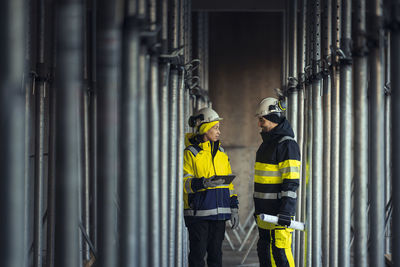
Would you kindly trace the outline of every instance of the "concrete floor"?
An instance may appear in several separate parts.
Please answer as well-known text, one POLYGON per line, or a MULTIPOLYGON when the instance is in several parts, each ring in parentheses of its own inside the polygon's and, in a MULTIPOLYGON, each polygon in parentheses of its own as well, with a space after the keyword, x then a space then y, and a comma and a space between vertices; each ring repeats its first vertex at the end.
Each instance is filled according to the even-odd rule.
POLYGON ((237 233, 242 242, 241 243, 230 228, 228 223, 227 226, 227 233, 234 247, 234 250, 230 245, 226 235, 223 244, 223 267, 240 266, 259 266, 256 248, 256 244, 258 240, 258 232, 255 227, 246 241, 243 246, 242 244, 247 234, 249 229, 245 229, 244 231, 237 231, 237 233), (239 251, 241 246, 243 248, 239 251))

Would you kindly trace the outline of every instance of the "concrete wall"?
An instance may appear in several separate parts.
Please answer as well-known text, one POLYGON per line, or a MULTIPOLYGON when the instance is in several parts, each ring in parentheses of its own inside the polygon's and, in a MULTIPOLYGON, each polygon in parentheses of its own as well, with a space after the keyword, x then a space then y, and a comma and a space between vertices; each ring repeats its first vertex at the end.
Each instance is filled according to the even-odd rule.
POLYGON ((209 17, 210 36, 209 73, 209 92, 213 107, 224 119, 221 124, 221 136, 222 144, 230 158, 233 171, 237 176, 234 183, 239 196, 241 221, 243 222, 250 213, 253 206, 252 196, 253 192, 253 179, 255 156, 256 151, 261 141, 257 124, 258 119, 254 117, 256 106, 263 97, 274 96, 273 88, 281 86, 282 42, 282 13, 276 12, 210 12, 209 17))

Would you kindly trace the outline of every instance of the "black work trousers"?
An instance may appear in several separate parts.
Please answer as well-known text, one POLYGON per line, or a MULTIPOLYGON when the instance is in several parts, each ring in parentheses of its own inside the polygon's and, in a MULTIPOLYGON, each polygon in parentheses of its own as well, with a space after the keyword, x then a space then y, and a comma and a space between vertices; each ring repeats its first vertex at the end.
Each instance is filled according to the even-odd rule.
POLYGON ((190 247, 189 258, 189 267, 204 267, 205 265, 204 259, 207 251, 207 261, 208 267, 222 267, 222 242, 224 238, 225 230, 225 221, 217 220, 205 220, 190 224, 188 227, 190 247))

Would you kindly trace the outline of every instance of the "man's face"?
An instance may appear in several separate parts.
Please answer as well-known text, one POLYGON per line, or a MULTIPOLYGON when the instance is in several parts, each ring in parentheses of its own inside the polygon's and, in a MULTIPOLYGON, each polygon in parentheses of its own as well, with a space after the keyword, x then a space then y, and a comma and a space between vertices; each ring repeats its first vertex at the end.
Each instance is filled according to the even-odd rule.
POLYGON ((220 132, 220 128, 219 130, 220 123, 218 123, 215 125, 209 130, 205 133, 205 138, 208 139, 204 141, 210 141, 217 142, 215 141, 219 140, 220 132))
POLYGON ((268 120, 263 117, 259 117, 258 124, 258 125, 262 130, 264 132, 268 132, 272 130, 272 129, 278 125, 277 123, 272 122, 268 120))

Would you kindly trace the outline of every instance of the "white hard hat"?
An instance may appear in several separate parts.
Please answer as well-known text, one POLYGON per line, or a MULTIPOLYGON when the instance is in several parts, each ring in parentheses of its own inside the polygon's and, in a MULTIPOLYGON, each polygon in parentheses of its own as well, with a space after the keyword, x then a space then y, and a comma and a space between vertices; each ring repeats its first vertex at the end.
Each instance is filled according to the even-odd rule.
POLYGON ((201 125, 201 124, 216 121, 220 121, 224 119, 222 118, 220 118, 216 111, 215 111, 212 109, 207 107, 199 110, 192 116, 189 119, 189 126, 194 127, 201 125))
POLYGON ((261 117, 267 115, 271 113, 280 113, 287 109, 284 106, 282 102, 277 99, 272 97, 268 97, 266 98, 265 98, 259 103, 257 108, 256 115, 257 117, 261 117))

